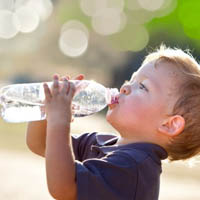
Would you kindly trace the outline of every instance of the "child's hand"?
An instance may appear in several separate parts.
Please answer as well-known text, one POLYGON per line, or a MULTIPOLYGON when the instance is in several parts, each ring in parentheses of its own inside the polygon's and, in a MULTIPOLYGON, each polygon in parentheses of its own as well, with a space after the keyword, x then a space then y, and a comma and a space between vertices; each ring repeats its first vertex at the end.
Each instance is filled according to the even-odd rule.
POLYGON ((75 91, 75 87, 73 83, 69 82, 66 78, 63 79, 63 83, 59 85, 59 79, 58 75, 54 75, 53 80, 53 84, 51 90, 50 89, 46 83, 44 83, 45 101, 45 109, 47 116, 47 122, 52 124, 69 126, 72 117, 71 104, 75 91))
POLYGON ((67 80, 82 80, 84 79, 84 75, 82 74, 77 75, 75 78, 73 78, 71 79, 70 76, 67 75, 60 78, 62 79, 59 80, 63 81, 66 77, 67 80))
MULTIPOLYGON (((67 75, 60 78, 61 81, 64 81, 65 79, 70 80, 83 80, 85 78, 83 74, 80 74, 75 77, 71 79, 70 76, 67 75)), ((76 113, 75 112, 74 110, 79 108, 76 107, 78 106, 76 106, 72 104, 71 108, 72 106, 72 114, 76 113)), ((79 88, 80 89, 78 85, 75 85, 76 87, 75 95, 78 90, 79 92, 79 88)), ((75 121, 74 120, 74 117, 72 116, 71 122, 75 121)))

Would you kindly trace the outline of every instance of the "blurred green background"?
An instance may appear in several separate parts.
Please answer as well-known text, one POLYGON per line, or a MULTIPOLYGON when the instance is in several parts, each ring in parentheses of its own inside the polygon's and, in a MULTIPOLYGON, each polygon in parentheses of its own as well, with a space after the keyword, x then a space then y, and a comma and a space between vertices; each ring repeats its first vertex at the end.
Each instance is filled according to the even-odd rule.
MULTIPOLYGON (((192 55, 198 60, 200 51, 200 0, 194 0, 71 0, 0 0, 0 86, 15 83, 50 81, 54 73, 73 77, 79 74, 85 74, 86 79, 92 79, 103 84, 107 87, 119 87, 125 80, 129 79, 133 71, 137 70, 146 55, 162 43, 168 46, 191 50, 192 55)), ((15 200, 52 199, 48 193, 46 184, 44 160, 29 151, 25 143, 26 123, 16 124, 7 123, 0 119, 0 163, 1 190, 0 199, 15 200)), ((198 163, 191 168, 192 162, 163 163, 163 172, 161 178, 161 185, 160 200, 200 200, 200 177, 199 173, 200 167, 198 163)), ((105 122, 105 110, 93 116, 77 119, 72 124, 72 133, 78 133, 92 131, 117 132, 105 122)))

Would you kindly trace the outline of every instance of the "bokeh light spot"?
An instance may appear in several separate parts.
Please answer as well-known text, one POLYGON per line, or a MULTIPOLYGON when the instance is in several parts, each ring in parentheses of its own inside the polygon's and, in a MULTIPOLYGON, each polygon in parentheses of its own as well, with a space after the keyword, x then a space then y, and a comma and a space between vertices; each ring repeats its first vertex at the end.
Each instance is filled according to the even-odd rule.
POLYGON ((121 21, 119 32, 123 30, 127 24, 127 16, 125 12, 122 12, 120 13, 121 21))
POLYGON ((14 10, 16 10, 22 6, 26 5, 29 1, 30 0, 13 0, 14 2, 14 7, 13 5, 14 10))
POLYGON ((16 10, 16 14, 20 23, 20 31, 24 33, 32 32, 33 31, 38 27, 40 20, 39 16, 38 15, 35 11, 35 10, 30 7, 26 6, 24 6, 20 7, 20 8, 16 10))
POLYGON ((27 5, 35 10, 39 15, 41 20, 43 21, 47 20, 52 13, 53 11, 53 5, 51 1, 52 0, 29 0, 27 4, 27 5))
POLYGON ((0 0, 0 10, 10 10, 11 11, 14 7, 14 0, 0 0))
POLYGON ((121 14, 117 9, 111 8, 107 8, 99 12, 98 13, 98 14, 92 18, 92 25, 95 31, 100 34, 103 35, 110 35, 116 33, 120 30, 121 24, 121 14))
POLYGON ((107 6, 107 0, 81 0, 80 5, 81 8, 84 13, 85 14, 89 16, 94 16, 100 11, 103 9, 105 9, 107 6))
POLYGON ((122 51, 132 51, 136 52, 141 50, 145 48, 149 41, 149 34, 145 27, 140 25, 136 25, 132 26, 126 26, 126 28, 121 32, 117 34, 110 36, 110 39, 113 46, 118 49, 122 51))
POLYGON ((124 0, 107 0, 107 8, 113 8, 118 10, 118 12, 122 12, 124 8, 124 0))
POLYGON ((163 5, 162 5, 161 9, 157 10, 156 13, 156 17, 159 18, 157 17, 162 17, 168 15, 176 8, 178 3, 177 4, 177 0, 165 0, 163 5))
POLYGON ((125 7, 130 10, 140 10, 142 8, 138 2, 138 0, 126 0, 126 2, 125 7))
POLYGON ((164 3, 165 0, 138 0, 138 2, 142 8, 143 8, 150 11, 155 11, 160 9, 164 3))
POLYGON ((65 24, 64 24, 61 30, 61 33, 59 41, 59 45, 60 49, 64 55, 71 57, 76 57, 80 56, 87 50, 89 37, 89 33, 86 27, 80 22, 73 20, 72 20, 65 24))
POLYGON ((89 38, 89 32, 87 28, 84 24, 77 20, 71 20, 66 23, 64 24, 63 25, 61 29, 61 33, 67 31, 69 29, 76 29, 81 30, 85 33, 88 38, 89 38))
POLYGON ((152 12, 145 10, 134 10, 136 11, 131 11, 127 12, 127 14, 129 21, 130 24, 144 24, 152 20, 155 16, 154 12, 152 12))
POLYGON ((0 38, 7 39, 9 39, 15 36, 19 31, 19 25, 16 17, 14 13, 10 11, 6 10, 0 10, 0 38))

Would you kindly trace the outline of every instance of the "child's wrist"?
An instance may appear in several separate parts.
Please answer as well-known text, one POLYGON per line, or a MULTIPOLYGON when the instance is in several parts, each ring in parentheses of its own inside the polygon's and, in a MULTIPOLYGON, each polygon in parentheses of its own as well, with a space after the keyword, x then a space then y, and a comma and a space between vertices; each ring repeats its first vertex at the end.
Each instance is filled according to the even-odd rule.
POLYGON ((71 114, 67 114, 67 115, 64 113, 56 113, 56 112, 50 115, 47 115, 47 118, 46 119, 48 124, 57 125, 55 124, 62 125, 70 125, 71 119, 72 121, 72 116, 71 114))
POLYGON ((61 120, 57 121, 59 120, 55 120, 51 119, 53 120, 48 120, 47 123, 47 133, 50 132, 63 132, 63 130, 66 134, 66 131, 70 129, 70 122, 66 120, 61 120))

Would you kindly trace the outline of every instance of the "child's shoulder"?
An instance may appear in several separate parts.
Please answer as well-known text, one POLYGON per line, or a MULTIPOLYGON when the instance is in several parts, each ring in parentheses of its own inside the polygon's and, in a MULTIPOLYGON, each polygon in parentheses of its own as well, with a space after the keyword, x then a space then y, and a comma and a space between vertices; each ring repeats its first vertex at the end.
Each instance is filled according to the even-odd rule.
POLYGON ((140 142, 142 143, 135 143, 127 145, 128 147, 129 145, 129 150, 125 148, 124 147, 123 152, 126 152, 131 157, 138 163, 141 163, 146 161, 148 162, 152 161, 154 163, 161 164, 161 160, 168 158, 166 157, 168 156, 166 151, 160 146, 156 144, 148 143, 144 143, 140 142))
POLYGON ((152 163, 159 164, 160 166, 162 160, 167 158, 167 152, 161 147, 155 144, 149 143, 142 143, 137 142, 139 143, 133 143, 119 146, 116 150, 121 154, 128 157, 136 162, 136 164, 139 164, 147 162, 152 163))

